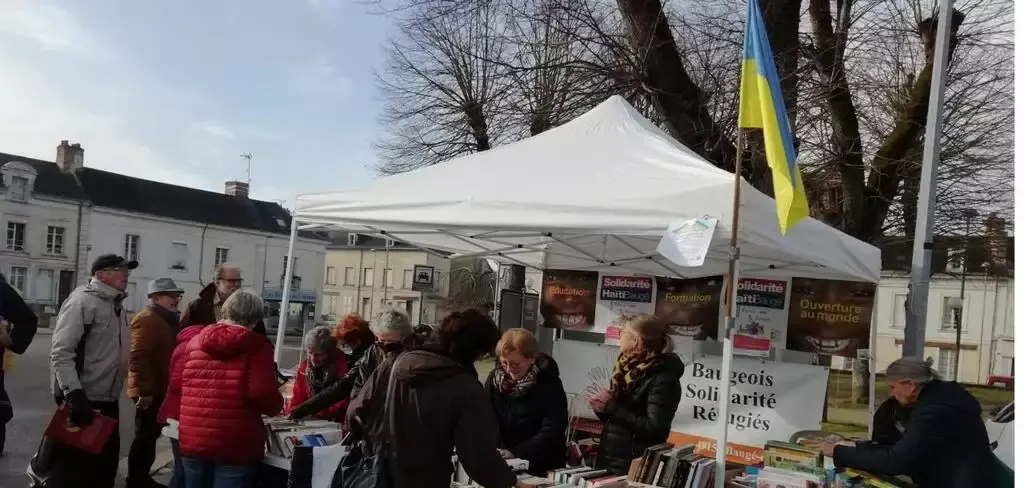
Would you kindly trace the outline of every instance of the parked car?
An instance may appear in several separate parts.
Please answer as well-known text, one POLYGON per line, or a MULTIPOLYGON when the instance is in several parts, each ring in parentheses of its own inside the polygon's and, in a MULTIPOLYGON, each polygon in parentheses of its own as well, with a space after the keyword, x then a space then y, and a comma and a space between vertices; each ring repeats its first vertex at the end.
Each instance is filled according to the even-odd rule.
POLYGON ((995 455, 1008 469, 1013 470, 1014 416, 1014 402, 1009 403, 992 411, 989 417, 985 420, 985 424, 993 451, 995 455))

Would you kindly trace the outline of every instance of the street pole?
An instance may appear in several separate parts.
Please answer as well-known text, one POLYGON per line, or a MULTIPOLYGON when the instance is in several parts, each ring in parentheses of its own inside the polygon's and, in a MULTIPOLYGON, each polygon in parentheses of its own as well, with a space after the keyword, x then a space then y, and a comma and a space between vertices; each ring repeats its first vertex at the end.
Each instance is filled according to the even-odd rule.
POLYGON ((906 357, 915 357, 923 359, 933 246, 933 235, 937 164, 941 151, 942 122, 949 50, 953 0, 940 0, 940 5, 933 64, 921 176, 917 206, 917 220, 915 230, 909 299, 910 303, 902 355, 906 357))
POLYGON ((956 336, 955 341, 955 360, 953 370, 953 374, 954 382, 959 382, 959 376, 958 374, 961 348, 961 342, 962 328, 965 300, 965 289, 968 260, 970 245, 970 228, 971 220, 977 214, 972 210, 968 208, 965 212, 966 223, 965 228, 964 241, 962 244, 963 251, 961 265, 960 293, 959 292, 960 307, 959 312, 956 312, 955 331, 956 336))

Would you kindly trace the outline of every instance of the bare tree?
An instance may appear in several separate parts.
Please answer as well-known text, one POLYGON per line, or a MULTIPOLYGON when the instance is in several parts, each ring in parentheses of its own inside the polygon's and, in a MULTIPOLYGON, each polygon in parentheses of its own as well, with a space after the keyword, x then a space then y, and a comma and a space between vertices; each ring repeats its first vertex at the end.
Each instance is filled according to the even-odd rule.
POLYGON ((505 54, 504 36, 494 31, 500 26, 497 7, 491 2, 474 3, 455 10, 442 1, 424 3, 410 10, 413 14, 400 25, 400 36, 389 43, 385 72, 379 78, 385 104, 383 122, 388 134, 377 146, 383 163, 377 168, 384 174, 401 173, 473 152, 488 150, 502 141, 501 119, 495 117, 505 92, 501 66, 488 60, 502 59, 505 54))

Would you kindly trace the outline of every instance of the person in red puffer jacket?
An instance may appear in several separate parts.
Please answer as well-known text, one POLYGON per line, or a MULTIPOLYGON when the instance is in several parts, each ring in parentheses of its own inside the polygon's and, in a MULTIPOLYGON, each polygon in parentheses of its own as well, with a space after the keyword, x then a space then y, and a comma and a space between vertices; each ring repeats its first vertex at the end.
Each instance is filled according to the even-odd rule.
POLYGON ((247 486, 264 454, 264 429, 261 415, 278 415, 283 405, 283 399, 279 391, 272 345, 262 336, 252 331, 253 327, 262 320, 264 304, 260 296, 246 291, 236 291, 223 304, 224 320, 205 327, 188 342, 180 360, 175 364, 168 395, 180 395, 179 430, 179 447, 184 467, 185 485, 189 488, 242 488, 247 486))

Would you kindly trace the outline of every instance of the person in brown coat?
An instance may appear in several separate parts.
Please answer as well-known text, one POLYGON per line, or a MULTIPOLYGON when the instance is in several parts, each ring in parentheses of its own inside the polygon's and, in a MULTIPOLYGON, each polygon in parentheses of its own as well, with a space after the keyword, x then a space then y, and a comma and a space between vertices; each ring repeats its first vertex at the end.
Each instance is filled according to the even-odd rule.
POLYGON ((149 475, 155 458, 155 444, 160 434, 162 426, 156 419, 167 390, 169 378, 170 359, 176 344, 176 336, 179 330, 178 308, 183 291, 169 278, 160 278, 150 282, 148 294, 151 303, 134 316, 129 324, 130 342, 129 371, 127 381, 127 395, 136 404, 135 435, 128 456, 127 488, 147 488, 157 486, 149 475))
MULTIPOLYGON (((240 289, 243 281, 240 268, 230 264, 221 264, 215 267, 213 282, 203 288, 199 293, 199 297, 189 303, 181 317, 181 327, 183 328, 195 325, 208 325, 216 323, 223 318, 221 311, 223 302, 232 294, 240 289)), ((252 330, 266 337, 266 327, 261 319, 252 330)))
POLYGON ((493 349, 499 338, 498 328, 490 318, 475 310, 448 314, 425 346, 385 360, 373 373, 350 405, 347 418, 355 433, 374 445, 390 435, 391 478, 397 487, 448 488, 453 474, 452 454, 454 450, 470 478, 484 488, 510 488, 520 485, 499 452, 500 442, 498 426, 485 391, 477 376, 473 362, 493 349), (390 429, 384 433, 381 415, 393 367, 394 379, 390 429))

